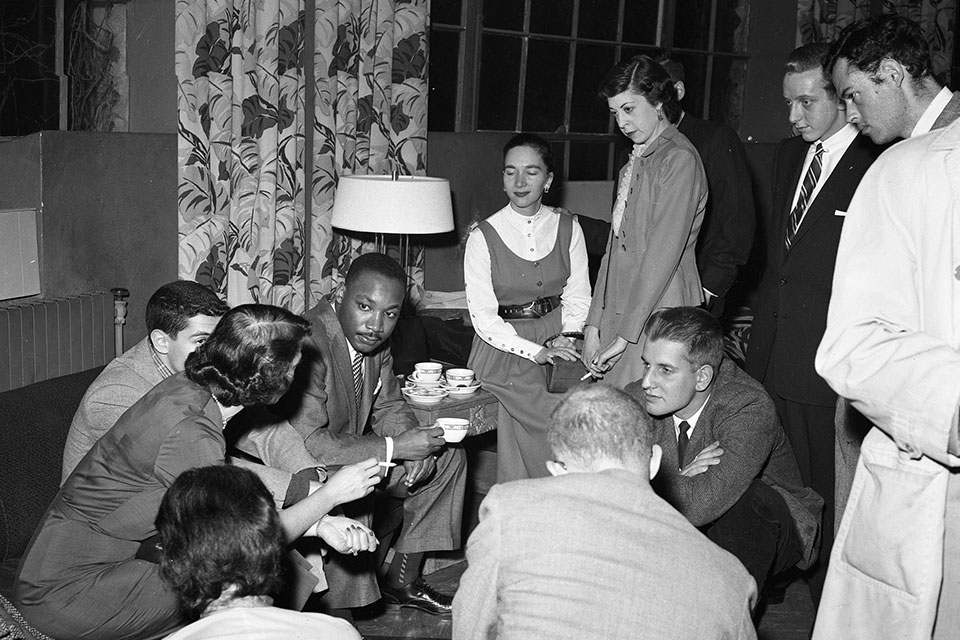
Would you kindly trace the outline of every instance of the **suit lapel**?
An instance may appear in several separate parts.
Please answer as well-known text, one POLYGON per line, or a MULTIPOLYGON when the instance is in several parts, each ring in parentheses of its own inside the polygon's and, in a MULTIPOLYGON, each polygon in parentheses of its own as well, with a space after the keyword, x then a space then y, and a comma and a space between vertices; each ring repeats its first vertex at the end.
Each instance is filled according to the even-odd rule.
POLYGON ((357 434, 365 426, 359 423, 359 417, 353 384, 352 362, 345 337, 331 303, 328 302, 326 308, 322 308, 319 317, 329 338, 333 362, 328 365, 334 367, 336 373, 331 377, 336 387, 336 394, 347 401, 351 423, 358 427, 357 434))
POLYGON ((778 264, 782 265, 786 257, 785 240, 791 212, 793 196, 799 186, 803 165, 809 144, 790 145, 786 154, 786 175, 783 181, 784 187, 780 194, 779 201, 775 206, 777 227, 775 239, 776 245, 776 255, 778 264))

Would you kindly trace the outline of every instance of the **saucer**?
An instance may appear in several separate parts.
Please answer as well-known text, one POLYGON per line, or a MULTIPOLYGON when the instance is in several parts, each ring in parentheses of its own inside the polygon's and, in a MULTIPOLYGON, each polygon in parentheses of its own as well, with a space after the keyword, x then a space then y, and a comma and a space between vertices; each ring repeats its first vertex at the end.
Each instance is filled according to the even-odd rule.
POLYGON ((481 385, 479 382, 476 382, 469 386, 451 386, 447 384, 442 385, 441 389, 445 390, 450 396, 465 396, 473 394, 479 389, 481 385))

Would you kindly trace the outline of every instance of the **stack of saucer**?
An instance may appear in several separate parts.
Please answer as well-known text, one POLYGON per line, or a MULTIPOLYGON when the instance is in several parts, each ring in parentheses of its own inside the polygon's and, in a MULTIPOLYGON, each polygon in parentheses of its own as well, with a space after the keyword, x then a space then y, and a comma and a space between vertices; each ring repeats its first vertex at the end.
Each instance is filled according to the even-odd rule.
POLYGON ((437 405, 448 393, 442 386, 442 365, 438 363, 424 362, 415 364, 415 371, 407 378, 405 386, 402 390, 407 399, 412 402, 425 406, 437 405))
POLYGON ((471 369, 461 368, 452 368, 447 371, 443 382, 441 388, 447 391, 452 396, 461 396, 470 395, 480 388, 480 383, 475 380, 475 374, 471 369))

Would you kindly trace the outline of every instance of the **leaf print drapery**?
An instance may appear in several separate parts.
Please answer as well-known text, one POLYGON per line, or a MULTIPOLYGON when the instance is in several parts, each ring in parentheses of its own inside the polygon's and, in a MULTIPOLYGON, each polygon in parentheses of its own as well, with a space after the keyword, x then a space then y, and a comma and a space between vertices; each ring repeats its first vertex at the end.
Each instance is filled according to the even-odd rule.
MULTIPOLYGON (((958 18, 958 0, 883 0, 879 8, 882 14, 898 14, 909 18, 920 24, 930 46, 933 71, 941 83, 950 86, 955 85, 957 79, 950 79, 951 55, 955 46, 955 28, 958 18)), ((798 0, 798 21, 797 41, 798 45, 816 42, 832 42, 837 38, 841 30, 851 23, 871 17, 876 10, 874 0, 798 0)))
MULTIPOLYGON (((321 290, 325 293, 340 282, 353 257, 371 249, 369 244, 337 234, 330 236, 330 216, 337 175, 398 173, 406 175, 424 175, 426 166, 427 103, 427 59, 426 40, 428 0, 342 0, 338 2, 317 2, 314 65, 316 72, 315 130, 316 135, 312 192, 315 217, 312 230, 311 273, 322 273, 321 290)), ((422 283, 423 252, 419 247, 410 262, 414 281, 413 297, 417 299, 422 283)))
MULTIPOLYGON (((179 275, 209 285, 235 304, 252 301, 278 304, 298 313, 333 287, 351 258, 370 247, 334 234, 330 226, 330 212, 338 176, 345 173, 386 173, 393 167, 405 174, 422 174, 426 164, 426 42, 427 0, 317 0, 308 4, 305 0, 176 0, 176 71, 178 79, 178 209, 180 218, 179 275), (305 51, 306 15, 313 6, 314 52, 305 51), (312 64, 314 83, 308 88, 304 63, 312 64), (313 132, 312 154, 305 141, 308 128, 313 132)), ((413 261, 416 274, 423 257, 419 253, 413 261)))

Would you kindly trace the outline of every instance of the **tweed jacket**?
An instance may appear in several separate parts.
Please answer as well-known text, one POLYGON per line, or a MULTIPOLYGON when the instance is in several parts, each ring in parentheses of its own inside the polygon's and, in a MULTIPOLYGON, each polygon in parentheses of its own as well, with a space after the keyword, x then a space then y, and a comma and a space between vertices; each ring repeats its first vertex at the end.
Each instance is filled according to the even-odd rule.
POLYGON ((355 396, 351 361, 345 337, 334 309, 328 300, 323 300, 303 316, 311 323, 312 336, 303 354, 290 390, 277 406, 278 410, 302 436, 311 455, 324 465, 347 465, 373 456, 384 461, 386 457, 386 436, 393 436, 418 426, 418 422, 402 395, 399 384, 393 372, 393 361, 387 344, 364 358, 364 378, 359 412, 355 396))
MULTIPOLYGON (((811 489, 803 486, 794 454, 780 424, 773 402, 762 386, 728 359, 724 359, 709 396, 694 429, 683 462, 677 459, 677 439, 672 415, 656 420, 656 440, 663 450, 662 468, 652 484, 659 493, 698 527, 711 523, 729 510, 742 496, 752 481, 759 478, 778 492, 783 497, 792 516, 803 547, 803 568, 816 561, 818 537, 823 500, 811 489), (697 454, 713 441, 719 441, 724 452, 718 465, 692 478, 680 475, 679 469, 693 461, 697 454)), ((625 389, 637 398, 643 397, 639 382, 625 389)))
MULTIPOLYGON (((944 549, 960 535, 954 514, 960 511, 960 458, 949 442, 956 430, 960 403, 960 217, 960 117, 947 127, 897 144, 881 156, 865 176, 851 204, 841 238, 826 331, 817 354, 816 367, 834 389, 875 425, 864 439, 849 500, 839 528, 814 633, 815 639, 895 637, 910 640, 928 640, 945 607, 957 610, 958 598, 943 596, 945 562, 955 575, 960 558, 944 549)), ((954 637, 956 628, 939 630, 936 637, 954 637)), ((952 103, 960 107, 960 94, 955 94, 952 103)))
POLYGON ((756 212, 754 204, 751 177, 742 143, 736 133, 727 126, 698 118, 685 113, 676 127, 696 148, 704 165, 709 191, 703 223, 696 244, 696 261, 703 288, 720 298, 725 297, 737 278, 739 270, 748 260, 753 242, 756 223, 756 212))
POLYGON ((453 637, 459 640, 501 639, 552 640, 559 638, 653 640, 751 639, 756 637, 750 613, 757 594, 754 581, 732 555, 713 544, 649 488, 648 480, 628 471, 611 469, 597 473, 572 473, 556 477, 521 480, 493 486, 480 507, 480 522, 467 544, 468 565, 454 599, 453 637))

